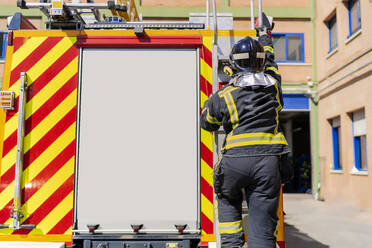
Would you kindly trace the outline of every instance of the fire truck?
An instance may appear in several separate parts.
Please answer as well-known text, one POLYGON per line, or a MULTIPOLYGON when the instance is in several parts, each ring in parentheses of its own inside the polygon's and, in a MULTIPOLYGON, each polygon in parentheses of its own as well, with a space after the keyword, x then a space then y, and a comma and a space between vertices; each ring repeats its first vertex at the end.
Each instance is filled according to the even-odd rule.
MULTIPOLYGON (((255 36, 255 30, 231 31, 218 30, 215 2, 212 1, 213 12, 209 13, 209 0, 204 20, 189 22, 142 22, 133 0, 102 3, 55 0, 28 3, 24 0, 18 0, 17 5, 21 8, 39 8, 47 17, 46 30, 38 30, 18 12, 10 20, 3 84, 0 102, 0 247, 80 247, 84 248, 145 247, 161 248, 219 247, 219 239, 216 227, 218 222, 213 193, 213 165, 217 158, 222 136, 202 130, 199 125, 200 110, 210 94, 217 90, 220 84, 229 80, 222 70, 233 43, 247 36, 255 36), (109 10, 113 16, 104 16, 99 12, 103 9, 109 10)), ((282 200, 278 212, 281 223, 278 236, 278 247, 284 247, 282 200)))

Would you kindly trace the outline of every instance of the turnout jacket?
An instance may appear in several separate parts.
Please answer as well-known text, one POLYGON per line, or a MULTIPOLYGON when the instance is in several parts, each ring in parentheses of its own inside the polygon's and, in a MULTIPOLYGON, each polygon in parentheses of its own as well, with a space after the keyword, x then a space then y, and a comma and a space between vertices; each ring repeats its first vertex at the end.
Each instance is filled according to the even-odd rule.
POLYGON ((228 84, 212 95, 205 103, 201 115, 201 127, 208 131, 217 131, 221 125, 225 129, 226 136, 222 150, 225 155, 246 155, 250 156, 265 155, 275 155, 284 154, 289 152, 287 142, 279 127, 279 114, 283 105, 283 99, 281 87, 281 78, 277 65, 274 60, 274 51, 271 38, 267 35, 259 36, 259 41, 265 49, 266 59, 264 72, 258 73, 236 73, 228 84))

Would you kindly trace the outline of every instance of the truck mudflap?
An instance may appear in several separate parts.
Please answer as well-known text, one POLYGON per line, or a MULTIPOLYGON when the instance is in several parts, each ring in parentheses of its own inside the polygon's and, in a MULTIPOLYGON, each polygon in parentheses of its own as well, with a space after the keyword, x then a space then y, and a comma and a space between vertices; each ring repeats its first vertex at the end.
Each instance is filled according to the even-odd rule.
POLYGON ((200 235, 196 234, 183 234, 179 235, 175 234, 162 234, 158 235, 140 234, 110 234, 96 234, 92 235, 74 235, 73 242, 75 247, 84 248, 145 248, 188 248, 205 247, 209 246, 200 246, 200 235))

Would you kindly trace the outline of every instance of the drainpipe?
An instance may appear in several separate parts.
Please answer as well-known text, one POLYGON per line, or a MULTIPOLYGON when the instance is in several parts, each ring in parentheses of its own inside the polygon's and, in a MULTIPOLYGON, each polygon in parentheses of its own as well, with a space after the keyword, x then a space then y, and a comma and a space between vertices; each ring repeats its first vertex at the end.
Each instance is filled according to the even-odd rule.
MULTIPOLYGON (((311 98, 311 114, 310 119, 311 123, 311 149, 312 157, 312 181, 313 197, 318 200, 322 198, 320 194, 321 183, 320 180, 320 171, 319 148, 319 137, 318 102, 317 97, 318 99, 317 93, 314 98, 311 98)), ((316 0, 311 0, 311 8, 312 14, 311 18, 312 26, 312 82, 317 82, 317 74, 316 39, 316 25, 315 21, 316 13, 316 0)), ((316 91, 317 83, 314 83, 312 91, 316 91)))
POLYGON ((213 72, 213 92, 216 92, 218 89, 218 34, 217 19, 216 0, 212 0, 212 7, 213 15, 214 29, 213 48, 212 54, 213 72))

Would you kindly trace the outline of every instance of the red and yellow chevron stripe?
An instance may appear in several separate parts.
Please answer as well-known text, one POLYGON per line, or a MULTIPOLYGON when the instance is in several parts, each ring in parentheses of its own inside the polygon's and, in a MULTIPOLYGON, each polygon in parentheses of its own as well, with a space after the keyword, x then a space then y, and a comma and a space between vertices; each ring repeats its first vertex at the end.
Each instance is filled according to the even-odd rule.
MULTIPOLYGON (((213 134, 202 129, 201 130, 201 179, 201 222, 202 236, 207 236, 214 233, 214 219, 213 196, 213 134)), ((201 74, 200 76, 201 102, 201 108, 212 92, 213 75, 212 70, 212 36, 203 36, 203 45, 200 51, 200 70, 201 74)))
POLYGON ((277 246, 280 248, 286 248, 285 242, 284 231, 284 223, 283 204, 283 188, 282 186, 280 194, 279 205, 277 213, 279 221, 279 224, 277 236, 277 246))
MULTIPOLYGON (((7 65, 4 80, 4 90, 10 90, 16 92, 16 105, 18 105, 18 99, 20 84, 20 72, 26 72, 28 85, 25 112, 24 161, 22 176, 22 211, 24 215, 22 222, 26 224, 36 224, 36 229, 14 231, 7 229, 0 230, 0 240, 7 240, 7 236, 12 234, 12 241, 16 237, 39 235, 47 235, 52 238, 43 240, 71 241, 72 231, 75 143, 77 90, 78 50, 74 45, 77 37, 46 37, 15 37, 13 48, 8 49, 7 65)), ((14 111, 7 111, 2 130, 0 132, 3 137, 0 165, 0 224, 11 224, 10 212, 13 203, 14 187, 14 176, 16 156, 18 113, 18 109, 14 111)))

